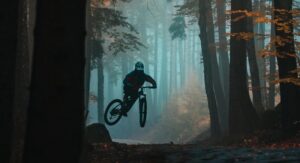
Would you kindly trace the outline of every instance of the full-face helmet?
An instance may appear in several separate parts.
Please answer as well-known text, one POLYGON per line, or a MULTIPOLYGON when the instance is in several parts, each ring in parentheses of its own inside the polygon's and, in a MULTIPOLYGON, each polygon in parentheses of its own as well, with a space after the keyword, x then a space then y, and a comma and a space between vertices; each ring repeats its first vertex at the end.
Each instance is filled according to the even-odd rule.
POLYGON ((142 71, 144 71, 144 64, 141 62, 137 62, 135 65, 135 70, 142 71))

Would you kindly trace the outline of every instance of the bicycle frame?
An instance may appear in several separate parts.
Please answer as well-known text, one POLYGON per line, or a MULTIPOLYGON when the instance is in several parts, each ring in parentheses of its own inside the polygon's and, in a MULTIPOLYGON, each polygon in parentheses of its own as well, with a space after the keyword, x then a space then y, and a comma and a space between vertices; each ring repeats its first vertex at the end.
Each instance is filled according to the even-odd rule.
POLYGON ((139 93, 138 92, 139 96, 139 100, 144 99, 142 98, 146 98, 146 94, 144 93, 144 89, 149 88, 150 89, 154 88, 150 86, 143 86, 145 87, 141 87, 139 93))
MULTIPOLYGON (((143 86, 145 87, 141 87, 138 92, 138 99, 140 103, 140 99, 141 100, 146 98, 146 94, 144 93, 144 89, 148 89, 146 88, 151 89, 154 87, 148 86, 143 86)), ((126 101, 123 101, 123 105, 127 105, 128 103, 126 102, 128 102, 132 99, 128 99, 128 101, 124 102, 126 101)))

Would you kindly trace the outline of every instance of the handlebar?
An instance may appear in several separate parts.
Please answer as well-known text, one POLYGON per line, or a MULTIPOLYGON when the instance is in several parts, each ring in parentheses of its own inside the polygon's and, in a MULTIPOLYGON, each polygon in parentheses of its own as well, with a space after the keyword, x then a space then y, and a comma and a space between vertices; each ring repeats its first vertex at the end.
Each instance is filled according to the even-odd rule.
POLYGON ((151 89, 155 89, 157 87, 149 86, 144 86, 140 88, 142 89, 147 88, 151 89))

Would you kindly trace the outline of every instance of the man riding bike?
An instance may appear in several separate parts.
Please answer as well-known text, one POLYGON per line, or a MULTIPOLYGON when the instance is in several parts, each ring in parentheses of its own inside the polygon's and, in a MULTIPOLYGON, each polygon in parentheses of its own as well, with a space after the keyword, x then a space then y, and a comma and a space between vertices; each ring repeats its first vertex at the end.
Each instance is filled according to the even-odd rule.
POLYGON ((123 81, 124 86, 123 87, 124 93, 123 102, 124 100, 124 105, 122 109, 122 114, 127 117, 127 113, 133 105, 137 99, 138 97, 138 92, 139 88, 141 88, 145 81, 146 81, 152 84, 152 87, 155 88, 157 87, 156 84, 155 80, 150 76, 144 73, 144 66, 142 62, 137 62, 135 65, 135 70, 126 75, 125 79, 123 81))

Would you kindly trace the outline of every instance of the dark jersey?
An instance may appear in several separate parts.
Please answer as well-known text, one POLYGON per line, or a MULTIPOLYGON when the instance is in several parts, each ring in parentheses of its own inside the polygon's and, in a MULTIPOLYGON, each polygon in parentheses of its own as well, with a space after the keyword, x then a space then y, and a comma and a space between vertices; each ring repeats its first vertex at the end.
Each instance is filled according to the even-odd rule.
POLYGON ((128 92, 137 92, 139 88, 143 85, 145 81, 149 82, 155 87, 156 87, 156 83, 154 79, 150 76, 146 74, 145 73, 140 71, 135 70, 126 75, 125 79, 123 81, 125 93, 128 92))

